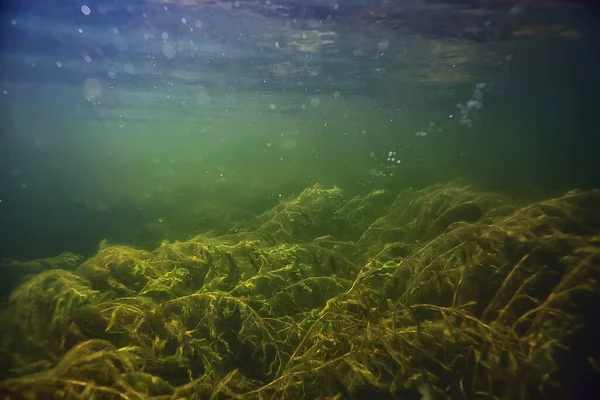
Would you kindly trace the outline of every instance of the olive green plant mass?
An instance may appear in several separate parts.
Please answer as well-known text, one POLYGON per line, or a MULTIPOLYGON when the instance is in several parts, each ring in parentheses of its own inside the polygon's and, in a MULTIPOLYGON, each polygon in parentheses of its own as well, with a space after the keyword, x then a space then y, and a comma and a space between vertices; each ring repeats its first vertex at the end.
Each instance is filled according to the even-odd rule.
POLYGON ((184 241, 164 242, 152 252, 103 242, 96 255, 68 269, 58 267, 37 271, 15 289, 5 303, 1 316, 2 399, 172 399, 510 399, 569 398, 571 388, 568 367, 578 362, 597 366, 598 359, 568 349, 578 331, 590 329, 589 306, 597 301, 600 266, 600 191, 573 191, 545 201, 524 203, 453 182, 397 194, 381 190, 350 199, 339 189, 316 186, 254 218, 236 223, 226 235, 203 234, 184 241))

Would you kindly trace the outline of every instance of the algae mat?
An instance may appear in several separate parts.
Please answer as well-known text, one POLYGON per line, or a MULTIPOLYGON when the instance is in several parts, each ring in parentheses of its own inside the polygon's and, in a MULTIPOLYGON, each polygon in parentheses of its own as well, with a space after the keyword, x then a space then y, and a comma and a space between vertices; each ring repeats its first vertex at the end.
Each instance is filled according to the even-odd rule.
POLYGON ((153 252, 102 242, 96 255, 84 261, 69 254, 35 263, 32 275, 12 292, 2 311, 2 392, 5 399, 354 399, 366 398, 431 399, 496 399, 567 398, 573 395, 568 369, 577 363, 598 364, 593 355, 565 350, 579 331, 593 329, 589 308, 598 298, 598 278, 600 267, 600 191, 573 191, 552 199, 525 205, 454 182, 416 190, 410 189, 398 194, 380 191, 349 199, 337 188, 325 189, 317 185, 253 219, 237 223, 227 235, 204 234, 182 242, 164 242, 153 252))

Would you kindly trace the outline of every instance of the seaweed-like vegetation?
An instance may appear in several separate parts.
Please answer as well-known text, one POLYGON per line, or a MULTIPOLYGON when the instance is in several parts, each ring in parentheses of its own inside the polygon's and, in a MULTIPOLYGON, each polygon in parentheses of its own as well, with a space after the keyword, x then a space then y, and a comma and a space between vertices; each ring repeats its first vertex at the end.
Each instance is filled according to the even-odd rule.
POLYGON ((23 262, 11 259, 4 259, 0 260, 0 275, 3 279, 0 283, 0 301, 4 301, 17 286, 33 276, 48 270, 58 269, 65 270, 74 270, 84 261, 84 257, 73 253, 62 253, 55 257, 23 262))
POLYGON ((152 252, 102 243, 97 254, 72 271, 53 269, 37 274, 14 291, 2 313, 1 364, 5 366, 0 387, 6 399, 297 399, 419 398, 434 399, 521 399, 570 397, 557 361, 573 334, 584 325, 585 306, 597 300, 600 263, 600 191, 573 191, 557 198, 523 206, 511 203, 508 199, 452 183, 417 190, 407 190, 395 197, 383 190, 347 200, 339 189, 308 188, 293 201, 285 202, 222 236, 201 235, 182 242, 164 242, 152 252))

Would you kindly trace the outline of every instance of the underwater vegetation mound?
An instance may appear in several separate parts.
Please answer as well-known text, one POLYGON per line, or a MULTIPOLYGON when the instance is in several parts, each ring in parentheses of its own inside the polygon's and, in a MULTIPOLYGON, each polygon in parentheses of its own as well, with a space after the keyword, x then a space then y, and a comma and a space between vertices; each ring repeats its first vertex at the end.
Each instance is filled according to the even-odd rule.
POLYGON ((40 259, 24 262, 11 259, 0 259, 0 275, 2 278, 0 285, 0 302, 8 297, 14 288, 23 282, 35 275, 48 270, 58 269, 65 270, 75 270, 84 260, 84 256, 66 252, 55 257, 40 259))
POLYGON ((600 191, 572 191, 560 197, 522 206, 505 198, 451 182, 395 195, 382 190, 348 200, 340 190, 315 187, 220 236, 201 235, 182 242, 164 242, 152 252, 102 243, 97 254, 74 268, 48 269, 32 277, 13 291, 1 315, 1 391, 4 399, 359 399, 363 398, 434 399, 505 399, 572 398, 574 388, 565 370, 576 363, 597 363, 592 356, 565 350, 578 330, 591 329, 589 307, 599 300, 600 244, 600 191))

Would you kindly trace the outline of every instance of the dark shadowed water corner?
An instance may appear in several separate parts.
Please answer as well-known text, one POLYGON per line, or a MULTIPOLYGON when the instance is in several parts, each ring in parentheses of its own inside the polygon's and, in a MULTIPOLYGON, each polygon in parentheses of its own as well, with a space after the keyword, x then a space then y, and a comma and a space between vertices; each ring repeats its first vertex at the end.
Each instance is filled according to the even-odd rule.
POLYGON ((298 197, 308 187, 340 188, 348 199, 384 188, 394 194, 452 181, 510 197, 523 204, 559 196, 573 189, 591 190, 600 187, 600 139, 597 128, 600 86, 598 10, 594 4, 580 1, 270 0, 163 0, 153 1, 13 0, 2 2, 0 26, 0 258, 26 261, 71 252, 86 257, 95 255, 101 243, 120 243, 151 251, 163 241, 185 240, 201 233, 226 234, 242 222, 298 197))

